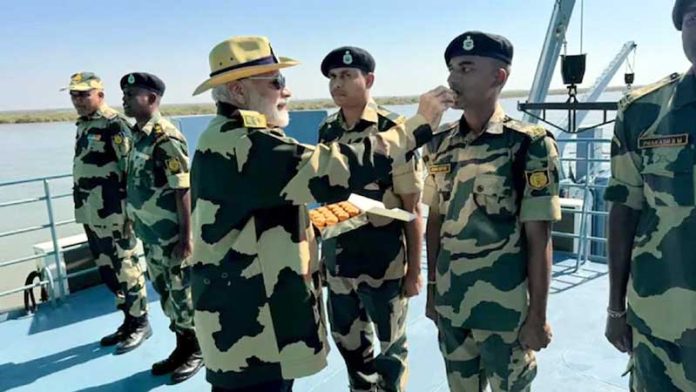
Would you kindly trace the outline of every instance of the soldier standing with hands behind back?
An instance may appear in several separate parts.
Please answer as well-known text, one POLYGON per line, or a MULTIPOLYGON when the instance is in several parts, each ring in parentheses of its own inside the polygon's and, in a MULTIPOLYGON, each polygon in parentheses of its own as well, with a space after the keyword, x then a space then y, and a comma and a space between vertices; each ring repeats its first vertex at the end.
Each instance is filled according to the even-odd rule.
POLYGON ((193 309, 189 284, 190 270, 181 265, 192 253, 188 157, 187 143, 183 135, 172 123, 163 118, 159 112, 160 101, 165 89, 164 83, 155 75, 138 72, 125 75, 120 81, 125 113, 137 119, 133 131, 133 148, 129 158, 127 195, 129 216, 133 219, 135 232, 143 243, 148 269, 148 276, 159 295, 163 311, 170 320, 170 328, 176 335, 176 347, 167 359, 153 364, 152 373, 156 376, 171 373, 172 382, 181 382, 193 376, 202 367, 202 356, 195 334, 193 322, 193 309))

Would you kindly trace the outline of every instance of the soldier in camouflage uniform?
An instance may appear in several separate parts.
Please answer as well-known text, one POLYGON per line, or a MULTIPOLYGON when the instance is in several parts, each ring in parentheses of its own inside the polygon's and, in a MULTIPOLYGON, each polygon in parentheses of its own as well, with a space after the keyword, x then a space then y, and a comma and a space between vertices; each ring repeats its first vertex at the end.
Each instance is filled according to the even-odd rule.
POLYGON ((202 356, 195 335, 193 321, 193 311, 189 283, 189 270, 182 267, 182 262, 191 255, 192 245, 190 215, 189 172, 187 143, 182 133, 159 113, 159 105, 165 89, 164 83, 155 75, 137 72, 124 75, 119 83, 124 93, 123 100, 125 113, 135 118, 137 122, 133 129, 133 148, 129 157, 127 190, 128 214, 134 222, 135 233, 143 243, 147 265, 148 276, 158 294, 163 311, 170 320, 170 328, 176 335, 176 347, 168 358, 153 365, 152 372, 155 376, 170 373, 174 383, 183 381, 193 376, 202 366, 202 356))
POLYGON ((234 37, 215 46, 210 55, 211 77, 195 90, 195 95, 211 88, 219 111, 200 138, 192 164, 192 194, 194 249, 191 277, 197 335, 204 355, 208 380, 216 391, 290 391, 295 378, 311 375, 325 367, 328 347, 323 313, 315 235, 308 216, 306 203, 344 201, 353 189, 358 190, 375 181, 389 176, 393 165, 404 164, 409 153, 432 137, 432 128, 452 99, 448 89, 441 87, 423 95, 418 115, 389 131, 372 135, 359 144, 320 144, 316 146, 304 145, 285 135, 282 129, 290 122, 286 103, 290 95, 279 69, 295 65, 295 61, 275 55, 266 37, 234 37))
POLYGON ((456 95, 455 107, 465 110, 459 121, 440 127, 443 131, 424 148, 423 155, 427 170, 423 200, 430 207, 426 229, 426 241, 428 261, 428 291, 426 314, 436 321, 450 389, 457 392, 483 391, 488 383, 493 391, 528 391, 536 372, 535 351, 547 346, 551 337, 550 326, 545 322, 551 264, 550 224, 561 216, 558 194, 558 152, 553 136, 541 127, 516 121, 507 116, 496 101, 509 75, 513 49, 509 41, 501 36, 478 32, 467 32, 455 38, 445 50, 445 60, 450 72, 448 80, 456 95))
POLYGON ((73 104, 78 114, 75 154, 73 164, 73 191, 76 222, 84 225, 89 244, 103 282, 116 296, 116 305, 125 315, 123 324, 115 332, 101 339, 101 345, 110 346, 126 341, 137 342, 138 335, 132 335, 138 322, 146 317, 147 304, 144 274, 135 252, 136 240, 131 227, 126 218, 126 161, 131 145, 131 131, 126 119, 105 104, 102 81, 92 72, 82 72, 72 75, 68 88, 73 104))
MULTIPOLYGON (((406 163, 393 168, 392 176, 369 183, 355 193, 383 202, 387 208, 403 208, 415 214, 416 218, 408 223, 373 216, 367 225, 323 243, 322 252, 327 274, 328 296, 327 304, 332 337, 345 361, 352 391, 372 391, 378 388, 384 391, 404 391, 407 381, 407 346, 405 326, 408 301, 407 297, 417 295, 422 285, 420 266, 423 223, 419 205, 424 176, 420 156, 416 154, 406 163), (373 337, 375 330, 381 346, 380 355, 374 356, 373 337)), ((329 79, 330 93, 340 110, 326 119, 319 131, 319 142, 359 143, 369 136, 403 125, 404 118, 377 105, 370 97, 370 88, 374 85, 374 58, 364 49, 352 47, 341 47, 330 52, 324 59, 321 66, 322 73, 329 79)))
MULTIPOLYGON (((696 391, 696 265, 693 254, 693 242, 696 237, 696 178, 694 174, 696 162, 696 127, 696 77, 693 66, 684 75, 674 74, 656 83, 633 91, 620 101, 611 153, 612 176, 604 198, 612 202, 609 220, 609 251, 610 297, 607 312, 606 338, 620 351, 630 353, 631 387, 632 391, 696 391)), ((696 65, 696 0, 676 1, 673 14, 675 28, 681 31, 684 50, 690 62, 696 65)))

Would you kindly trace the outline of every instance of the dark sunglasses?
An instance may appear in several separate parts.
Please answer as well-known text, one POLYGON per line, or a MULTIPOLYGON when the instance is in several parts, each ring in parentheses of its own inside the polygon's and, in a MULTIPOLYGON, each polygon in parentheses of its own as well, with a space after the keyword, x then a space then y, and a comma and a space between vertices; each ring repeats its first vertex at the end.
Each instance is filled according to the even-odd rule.
POLYGON ((270 77, 257 76, 245 78, 247 79, 258 80, 268 80, 270 81, 272 86, 277 90, 281 90, 285 88, 286 84, 286 82, 285 77, 281 74, 279 73, 274 76, 270 77))

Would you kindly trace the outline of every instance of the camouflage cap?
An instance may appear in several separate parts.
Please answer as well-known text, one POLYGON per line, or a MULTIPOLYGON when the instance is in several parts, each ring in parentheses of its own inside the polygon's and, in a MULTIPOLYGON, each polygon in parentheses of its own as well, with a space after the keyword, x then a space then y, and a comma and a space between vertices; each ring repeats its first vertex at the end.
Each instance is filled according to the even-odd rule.
POLYGON ((691 7, 696 9, 696 0, 676 0, 673 10, 672 15, 673 23, 675 27, 678 31, 682 30, 683 17, 686 10, 691 7))
POLYGON ((101 79, 95 74, 91 72, 80 72, 73 74, 70 78, 70 82, 68 86, 60 89, 60 91, 70 90, 73 91, 87 91, 95 89, 99 90, 103 90, 103 84, 101 79))

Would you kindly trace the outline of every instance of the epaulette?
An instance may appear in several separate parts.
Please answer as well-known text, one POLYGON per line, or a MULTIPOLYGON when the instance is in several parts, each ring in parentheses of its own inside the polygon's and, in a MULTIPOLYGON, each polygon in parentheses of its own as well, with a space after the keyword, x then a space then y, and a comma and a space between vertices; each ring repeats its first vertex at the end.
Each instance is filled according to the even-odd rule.
POLYGON ((377 108, 377 114, 382 117, 387 119, 393 123, 395 124, 399 124, 405 122, 405 117, 397 113, 391 111, 383 107, 379 106, 377 108))
POLYGON ((266 117, 262 114, 258 112, 254 111, 242 110, 238 110, 238 112, 241 117, 242 122, 244 127, 249 128, 267 128, 267 124, 266 117))
POLYGON ((114 119, 120 116, 120 112, 119 114, 116 110, 109 108, 111 107, 107 107, 105 110, 101 111, 102 116, 107 119, 110 120, 114 119))
POLYGON ((169 121, 165 118, 162 117, 153 127, 153 133, 155 134, 157 142, 160 142, 169 139, 174 139, 186 143, 186 140, 183 134, 169 121))
POLYGON ((544 127, 540 125, 527 123, 507 117, 504 123, 505 127, 524 134, 527 135, 533 139, 537 139, 546 135, 547 135, 547 131, 544 127))
POLYGON ((455 131, 460 121, 455 121, 453 122, 440 125, 429 141, 424 145, 423 150, 423 158, 427 164, 429 154, 437 152, 440 147, 445 139, 455 131))
POLYGON ((666 86, 676 82, 679 80, 681 75, 677 73, 673 73, 668 76, 657 82, 633 90, 625 95, 619 102, 619 110, 623 111, 631 104, 637 100, 666 86))

